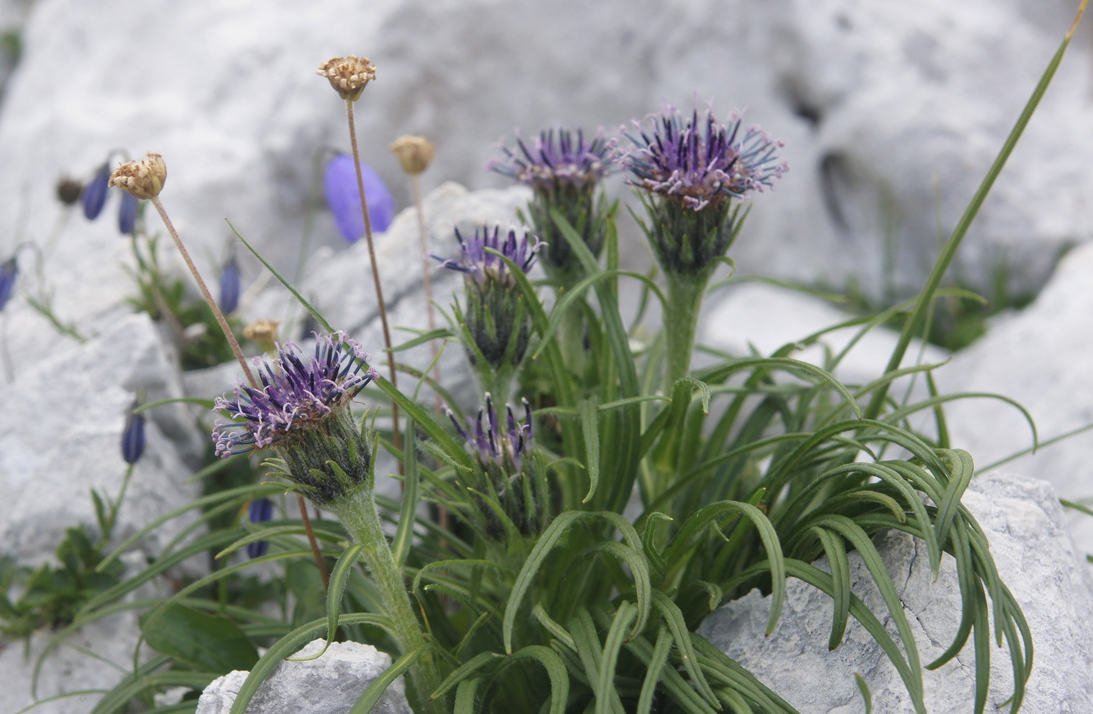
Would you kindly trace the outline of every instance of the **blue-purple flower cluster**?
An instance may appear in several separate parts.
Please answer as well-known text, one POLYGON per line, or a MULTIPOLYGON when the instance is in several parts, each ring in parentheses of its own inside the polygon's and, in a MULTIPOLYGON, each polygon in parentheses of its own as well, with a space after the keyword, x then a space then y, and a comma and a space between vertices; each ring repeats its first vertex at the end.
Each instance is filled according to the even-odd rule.
POLYGON ((586 140, 582 131, 578 130, 575 135, 568 130, 559 129, 556 135, 554 129, 542 131, 530 147, 521 139, 516 139, 518 152, 502 146, 503 160, 488 162, 487 168, 525 184, 540 192, 548 192, 564 186, 579 189, 591 188, 606 176, 618 170, 614 141, 603 138, 599 132, 590 140, 586 140))
POLYGON ((272 445, 289 445, 300 432, 317 429, 331 413, 347 405, 357 393, 379 375, 368 363, 370 359, 359 344, 340 331, 327 336, 317 337, 314 355, 307 363, 300 356, 298 347, 290 342, 279 346, 277 359, 271 364, 255 359, 263 389, 242 385, 236 387, 234 399, 216 398, 214 409, 238 421, 217 424, 213 431, 217 455, 223 457, 265 448, 272 445))
POLYGON ((532 441, 532 426, 531 409, 527 399, 523 400, 525 419, 523 423, 517 422, 511 407, 507 407, 507 417, 504 427, 499 421, 490 395, 486 394, 486 407, 479 409, 475 424, 468 429, 464 428, 451 410, 445 409, 459 435, 475 452, 480 463, 485 468, 492 464, 507 470, 511 469, 510 477, 522 472, 524 455, 530 450, 532 441))
POLYGON ((511 261, 525 273, 530 271, 543 243, 526 232, 518 239, 516 229, 510 228, 502 238, 499 227, 494 227, 492 233, 487 225, 480 230, 476 229, 472 236, 465 239, 456 227, 455 235, 460 245, 461 253, 459 259, 444 259, 438 256, 432 256, 441 262, 443 267, 462 272, 481 288, 491 283, 500 284, 510 288, 515 286, 515 282, 511 276, 507 264, 497 255, 486 251, 490 249, 499 252, 511 261))
POLYGON ((652 118, 652 127, 647 133, 640 122, 635 122, 636 133, 625 134, 635 146, 622 159, 632 176, 629 182, 638 187, 682 203, 699 212, 712 202, 743 198, 751 192, 760 192, 769 187, 788 170, 787 162, 779 160, 778 151, 782 144, 757 127, 742 128, 740 116, 734 114, 724 123, 719 122, 709 110, 701 120, 696 109, 688 119, 669 106, 661 115, 652 118))

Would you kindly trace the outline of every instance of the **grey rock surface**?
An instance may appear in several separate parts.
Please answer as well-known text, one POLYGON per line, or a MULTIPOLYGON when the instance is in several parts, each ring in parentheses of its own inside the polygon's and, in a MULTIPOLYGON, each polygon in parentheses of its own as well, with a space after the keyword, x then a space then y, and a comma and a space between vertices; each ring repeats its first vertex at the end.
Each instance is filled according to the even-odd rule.
MULTIPOLYGON (((290 659, 283 661, 261 685, 246 710, 252 714, 343 714, 349 711, 370 684, 391 666, 391 658, 370 645, 352 642, 332 643, 324 653, 325 641, 320 639, 308 644, 290 659)), ((205 689, 198 703, 197 714, 227 714, 249 672, 235 671, 216 680, 205 689)), ((413 714, 405 697, 403 681, 400 677, 388 688, 372 711, 376 714, 413 714)))
MULTIPOLYGON (((946 392, 972 392, 996 394, 1010 398, 1027 409, 1036 426, 1041 443, 1093 425, 1093 364, 1088 357, 1093 350, 1093 332, 1088 321, 1093 307, 1093 294, 1088 277, 1093 269, 1093 247, 1084 246, 1068 254, 1038 299, 1025 310, 998 317, 981 340, 956 354, 950 364, 937 371, 938 386, 946 392)), ((946 410, 955 444, 971 452, 982 467, 1028 450, 1033 446, 1033 433, 1024 415, 1014 407, 997 400, 983 398, 953 402, 946 410)), ((1040 476, 1051 483, 1062 498, 1086 502, 1093 497, 1093 433, 1087 430, 1006 463, 1006 469, 1040 476)), ((1070 528, 1082 552, 1093 553, 1093 518, 1079 513, 1069 513, 1070 528)))
MULTIPOLYGON (((997 472, 976 477, 964 500, 988 537, 1000 575, 1024 610, 1034 641, 1035 661, 1021 714, 1055 714, 1093 711, 1093 643, 1086 626, 1093 612, 1093 581, 1068 535, 1055 492, 1046 482, 997 472)), ((874 711, 894 714, 914 711, 895 668, 867 633, 853 620, 839 648, 827 651, 832 609, 830 598, 798 580, 789 579, 783 616, 771 637, 763 636, 770 602, 756 591, 719 609, 700 627, 700 632, 801 711, 847 714, 865 711, 853 677, 860 673, 871 689, 874 711)), ((924 664, 929 662, 948 648, 959 621, 960 604, 954 562, 946 555, 938 581, 934 581, 923 544, 906 535, 890 532, 877 544, 908 616, 924 664)), ((955 659, 937 670, 924 673, 925 703, 930 714, 962 714, 972 710, 975 659, 970 644, 955 659)), ((989 711, 1004 706, 1013 689, 1008 654, 992 645, 989 711)), ((853 591, 887 624, 882 603, 859 556, 851 554, 853 591)))

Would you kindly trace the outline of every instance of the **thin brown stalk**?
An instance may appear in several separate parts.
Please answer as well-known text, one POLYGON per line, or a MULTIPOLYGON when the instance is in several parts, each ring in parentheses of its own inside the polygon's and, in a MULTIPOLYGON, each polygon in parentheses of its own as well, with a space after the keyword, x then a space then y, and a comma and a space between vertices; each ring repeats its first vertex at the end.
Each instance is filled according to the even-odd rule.
MULTIPOLYGON (((370 217, 368 212, 356 132, 353 106, 354 101, 346 99, 347 120, 359 194, 361 198, 361 208, 374 285, 376 294, 384 341, 387 354, 391 385, 397 388, 397 367, 392 348, 392 342, 387 317, 386 305, 384 300, 374 245, 370 217)), ((401 435, 399 423, 399 409, 397 403, 392 402, 392 439, 395 450, 401 451, 401 435)), ((400 475, 405 473, 402 459, 398 460, 400 475)))

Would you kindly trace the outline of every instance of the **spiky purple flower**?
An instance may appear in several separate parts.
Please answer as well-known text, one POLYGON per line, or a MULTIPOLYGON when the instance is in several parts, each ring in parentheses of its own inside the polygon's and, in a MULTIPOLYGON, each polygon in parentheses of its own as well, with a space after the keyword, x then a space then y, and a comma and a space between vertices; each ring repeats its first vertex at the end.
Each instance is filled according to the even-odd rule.
POLYGON ((485 468, 492 464, 508 471, 510 476, 518 474, 522 471, 524 454, 530 450, 532 441, 532 426, 531 409, 527 399, 523 400, 525 419, 523 423, 516 422, 511 406, 506 406, 507 418, 504 426, 499 422, 491 397, 487 393, 485 407, 479 409, 475 423, 466 430, 449 408, 445 410, 461 438, 473 449, 480 463, 485 468))
POLYGON ((358 392, 379 375, 368 363, 370 359, 358 343, 340 332, 316 338, 314 356, 306 363, 301 357, 299 348, 291 343, 280 344, 277 358, 271 363, 255 358, 262 390, 243 385, 236 387, 234 400, 218 396, 213 409, 237 420, 215 425, 213 432, 217 455, 223 457, 277 445, 292 445, 300 433, 322 428, 328 417, 348 404, 358 392))
MULTIPOLYGON (((327 164, 324 173, 324 193, 338 229, 345 240, 352 244, 365 235, 365 229, 354 161, 349 154, 339 153, 333 156, 327 164)), ((379 175, 367 165, 361 164, 361 171, 372 231, 385 232, 395 216, 395 201, 379 175)))
POLYGON ((624 163, 633 176, 629 182, 640 188, 681 203, 696 211, 702 211, 708 204, 746 197, 751 192, 761 192, 788 171, 787 163, 779 160, 778 151, 782 144, 757 127, 742 128, 740 116, 734 114, 724 123, 718 121, 710 110, 700 119, 697 108, 688 119, 670 106, 662 114, 651 119, 652 126, 647 133, 640 122, 634 121, 635 133, 625 134, 635 146, 625 154, 624 163))
POLYGON ((526 232, 518 239, 516 230, 511 227, 502 238, 499 227, 494 227, 492 234, 487 225, 480 230, 476 229, 472 237, 465 239, 456 227, 455 234, 462 250, 459 259, 444 259, 438 256, 432 256, 441 262, 443 267, 462 272, 480 287, 484 287, 488 284, 500 284, 513 289, 515 284, 508 267, 501 258, 486 249, 491 249, 500 253, 510 260, 526 274, 533 267, 537 254, 543 243, 526 232), (529 244, 529 238, 535 242, 529 244))
POLYGON ((0 264, 0 311, 1 313, 12 296, 18 273, 18 267, 15 255, 0 264))
POLYGON ((516 138, 517 152, 502 145, 503 160, 488 162, 487 168, 525 184, 540 192, 550 192, 564 186, 578 189, 591 188, 606 176, 618 169, 615 159, 614 143, 603 138, 599 132, 590 140, 586 140, 582 131, 578 130, 575 134, 565 129, 542 131, 530 147, 520 137, 516 138))

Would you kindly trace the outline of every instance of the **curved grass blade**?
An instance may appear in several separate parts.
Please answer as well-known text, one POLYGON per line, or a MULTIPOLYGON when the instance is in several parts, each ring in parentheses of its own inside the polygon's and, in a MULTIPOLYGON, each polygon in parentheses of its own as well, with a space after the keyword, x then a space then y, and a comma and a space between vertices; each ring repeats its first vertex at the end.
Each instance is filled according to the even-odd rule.
POLYGON ((565 714, 569 696, 569 678, 565 665, 560 657, 550 648, 540 645, 531 645, 522 648, 512 655, 513 660, 533 659, 541 663, 546 670, 551 682, 551 697, 549 714, 565 714))
POLYGON ((427 648, 421 647, 410 652, 400 657, 384 672, 369 684, 362 695, 348 712, 348 714, 367 714, 373 711, 388 687, 400 676, 407 672, 425 652, 427 648))

